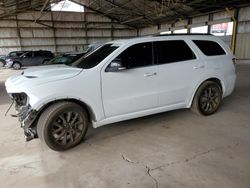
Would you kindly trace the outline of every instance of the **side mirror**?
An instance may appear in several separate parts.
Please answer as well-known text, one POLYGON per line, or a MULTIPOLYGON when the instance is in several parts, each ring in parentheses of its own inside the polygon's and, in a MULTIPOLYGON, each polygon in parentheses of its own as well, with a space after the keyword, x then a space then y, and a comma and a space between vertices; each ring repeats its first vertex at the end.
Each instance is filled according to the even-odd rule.
POLYGON ((105 71, 108 72, 116 72, 121 71, 126 69, 126 67, 122 65, 122 63, 121 59, 115 59, 113 60, 112 60, 108 67, 107 67, 105 71))

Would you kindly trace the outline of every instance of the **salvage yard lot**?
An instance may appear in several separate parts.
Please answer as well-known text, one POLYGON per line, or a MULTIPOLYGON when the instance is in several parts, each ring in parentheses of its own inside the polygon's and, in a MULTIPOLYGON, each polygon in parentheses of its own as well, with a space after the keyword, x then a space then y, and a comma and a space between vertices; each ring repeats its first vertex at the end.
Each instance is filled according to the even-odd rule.
POLYGON ((1 187, 100 187, 104 188, 115 187, 191 187, 249 187, 250 183, 250 101, 250 83, 249 79, 250 71, 250 62, 239 62, 237 69, 238 78, 235 91, 232 95, 225 99, 218 113, 207 117, 198 116, 187 110, 178 110, 113 124, 96 129, 90 128, 85 140, 82 144, 68 151, 60 153, 50 150, 37 139, 26 143, 21 129, 17 119, 9 115, 15 113, 13 107, 7 116, 4 115, 11 102, 5 91, 4 82, 6 78, 18 72, 10 69, 0 69, 0 119, 1 123, 0 140, 0 175, 1 187))

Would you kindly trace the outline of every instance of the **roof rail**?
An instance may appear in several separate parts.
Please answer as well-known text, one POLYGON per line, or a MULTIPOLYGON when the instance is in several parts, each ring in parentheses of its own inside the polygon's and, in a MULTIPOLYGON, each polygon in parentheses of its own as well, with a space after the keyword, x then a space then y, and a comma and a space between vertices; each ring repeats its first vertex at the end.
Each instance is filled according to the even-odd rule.
POLYGON ((185 35, 183 36, 188 35, 189 37, 189 35, 193 36, 191 35, 207 35, 205 36, 209 35, 207 36, 212 36, 212 34, 202 33, 175 33, 173 34, 160 34, 150 35, 153 36, 181 36, 185 35))

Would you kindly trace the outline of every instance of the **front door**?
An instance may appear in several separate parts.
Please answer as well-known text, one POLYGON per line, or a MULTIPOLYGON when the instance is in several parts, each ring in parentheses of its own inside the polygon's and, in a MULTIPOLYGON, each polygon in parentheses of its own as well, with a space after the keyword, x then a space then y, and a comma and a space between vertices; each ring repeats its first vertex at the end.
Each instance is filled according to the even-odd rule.
POLYGON ((103 104, 106 118, 120 115, 124 115, 136 112, 147 110, 153 108, 157 106, 157 66, 154 65, 153 60, 153 50, 151 42, 147 42, 133 45, 126 49, 119 55, 114 59, 119 59, 125 69, 120 71, 114 72, 107 72, 103 70, 101 75, 102 85, 102 90, 103 104))
POLYGON ((31 64, 33 57, 33 52, 31 51, 26 53, 22 56, 22 65, 25 66, 29 66, 33 64, 31 64))

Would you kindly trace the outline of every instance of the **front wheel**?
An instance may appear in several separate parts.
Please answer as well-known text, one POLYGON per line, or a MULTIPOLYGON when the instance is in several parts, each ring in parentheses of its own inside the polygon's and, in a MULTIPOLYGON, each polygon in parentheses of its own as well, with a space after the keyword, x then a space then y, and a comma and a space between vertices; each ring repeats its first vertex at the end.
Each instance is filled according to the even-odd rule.
POLYGON ((21 69, 21 64, 18 62, 14 62, 12 66, 13 68, 13 69, 17 70, 21 69))
POLYGON ((73 147, 77 145, 81 142, 85 135, 87 131, 88 125, 88 121, 86 111, 80 106, 74 103, 68 102, 61 102, 54 104, 47 108, 41 115, 38 121, 37 128, 38 137, 50 148, 53 150, 60 151, 66 150, 73 147))
POLYGON ((215 82, 211 81, 206 81, 199 87, 194 97, 191 109, 194 112, 198 114, 205 115, 210 115, 216 112, 218 109, 221 103, 222 99, 222 90, 220 86, 215 82))

